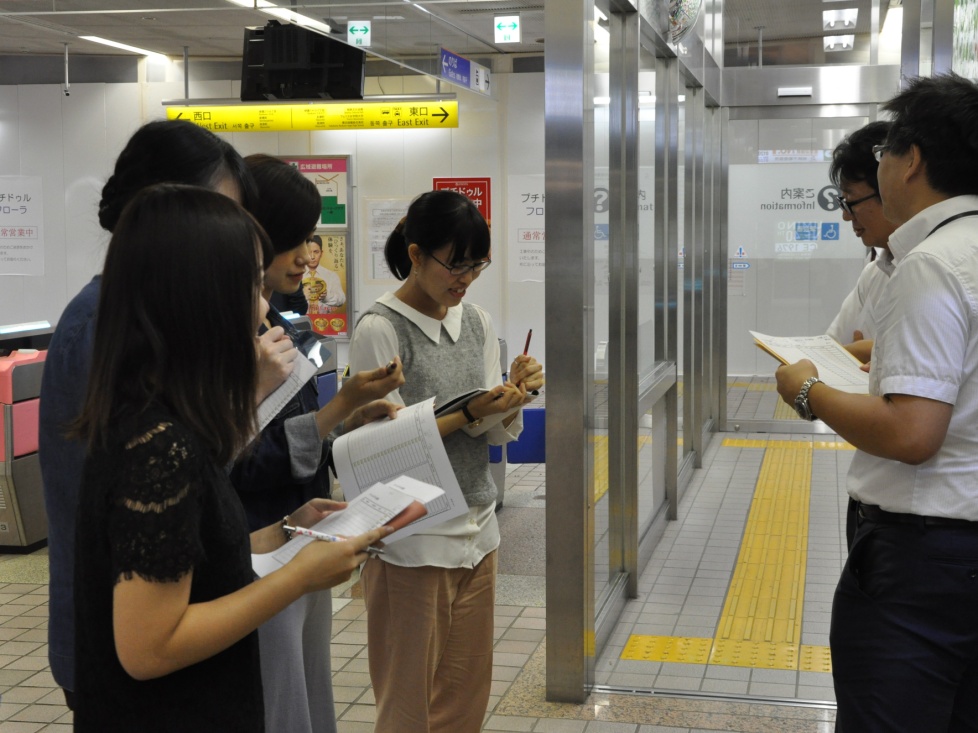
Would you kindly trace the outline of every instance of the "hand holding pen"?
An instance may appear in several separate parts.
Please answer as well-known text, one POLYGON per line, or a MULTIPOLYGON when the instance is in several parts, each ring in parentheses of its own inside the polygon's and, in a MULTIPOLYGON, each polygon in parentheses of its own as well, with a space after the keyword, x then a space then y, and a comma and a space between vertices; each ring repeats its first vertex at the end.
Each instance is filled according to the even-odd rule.
POLYGON ((537 395, 544 382, 542 365, 538 363, 536 359, 529 355, 529 348, 532 336, 532 329, 529 329, 525 343, 523 353, 515 358, 510 370, 509 381, 520 388, 525 394, 537 395))
MULTIPOLYGON (((330 542, 341 542, 349 540, 349 538, 323 533, 302 527, 295 526, 283 525, 283 529, 296 535, 310 537, 316 540, 330 542)), ((372 557, 384 553, 383 549, 373 546, 366 546, 365 552, 372 557)))
POLYGON ((298 583, 303 593, 326 589, 348 580, 356 568, 369 558, 368 548, 378 543, 391 532, 391 527, 384 526, 354 537, 345 538, 341 541, 314 541, 301 548, 297 554, 280 570, 272 573, 270 577, 285 573, 293 579, 289 582, 298 583))

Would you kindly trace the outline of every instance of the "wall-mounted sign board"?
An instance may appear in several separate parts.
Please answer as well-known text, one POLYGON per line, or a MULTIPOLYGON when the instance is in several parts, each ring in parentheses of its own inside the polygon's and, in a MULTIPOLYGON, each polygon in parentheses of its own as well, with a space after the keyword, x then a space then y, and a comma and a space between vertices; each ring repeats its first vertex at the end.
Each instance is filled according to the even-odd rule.
POLYGON ((250 132, 328 130, 407 129, 458 128, 458 104, 456 100, 432 101, 407 100, 391 102, 360 102, 284 104, 280 103, 227 105, 166 105, 167 119, 185 119, 214 132, 250 132))

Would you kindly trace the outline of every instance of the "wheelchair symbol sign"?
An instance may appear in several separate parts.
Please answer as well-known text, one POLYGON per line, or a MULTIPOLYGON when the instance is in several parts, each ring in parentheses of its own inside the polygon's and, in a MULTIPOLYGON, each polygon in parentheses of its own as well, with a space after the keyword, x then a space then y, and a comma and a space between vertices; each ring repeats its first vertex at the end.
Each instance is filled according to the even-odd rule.
POLYGON ((824 221, 821 225, 821 239, 825 241, 835 241, 839 240, 840 234, 840 225, 836 222, 829 223, 824 221))

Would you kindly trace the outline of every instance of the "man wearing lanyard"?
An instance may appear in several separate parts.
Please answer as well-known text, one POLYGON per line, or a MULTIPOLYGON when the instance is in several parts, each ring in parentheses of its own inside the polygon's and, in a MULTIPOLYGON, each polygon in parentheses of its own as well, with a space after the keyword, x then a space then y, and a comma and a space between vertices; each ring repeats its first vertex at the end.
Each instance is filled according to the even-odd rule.
POLYGON ((888 241, 896 266, 876 312, 877 334, 871 360, 870 395, 850 395, 824 385, 808 360, 780 368, 776 373, 779 394, 805 418, 822 420, 857 448, 846 482, 857 527, 853 544, 835 594, 830 635, 839 732, 976 730, 978 715, 978 174, 978 85, 950 74, 911 80, 907 88, 882 107, 894 116, 886 141, 874 147, 884 216, 898 226, 888 241))

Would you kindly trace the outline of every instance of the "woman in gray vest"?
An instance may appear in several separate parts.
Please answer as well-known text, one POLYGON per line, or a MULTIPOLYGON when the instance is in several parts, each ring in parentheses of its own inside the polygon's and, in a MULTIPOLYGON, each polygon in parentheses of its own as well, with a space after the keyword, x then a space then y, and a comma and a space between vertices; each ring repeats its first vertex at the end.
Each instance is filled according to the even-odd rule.
POLYGON ((452 191, 430 191, 416 198, 386 243, 385 256, 392 274, 404 283, 396 292, 383 295, 365 314, 355 329, 350 350, 350 371, 372 369, 400 356, 406 383, 386 398, 406 406, 434 397, 437 404, 471 389, 486 388, 490 391, 470 401, 462 410, 438 418, 439 431, 469 508, 468 513, 387 547, 384 558, 367 561, 362 572, 368 617, 369 668, 377 706, 375 730, 403 733, 475 733, 481 729, 491 686, 496 551, 500 540, 495 514, 496 489, 489 470, 488 446, 516 439, 522 429, 521 409, 529 392, 543 386, 542 367, 532 357, 519 355, 511 366, 510 381, 501 383, 498 342, 489 313, 474 304, 463 303, 470 285, 490 263, 490 233, 486 221, 468 198, 452 191))

